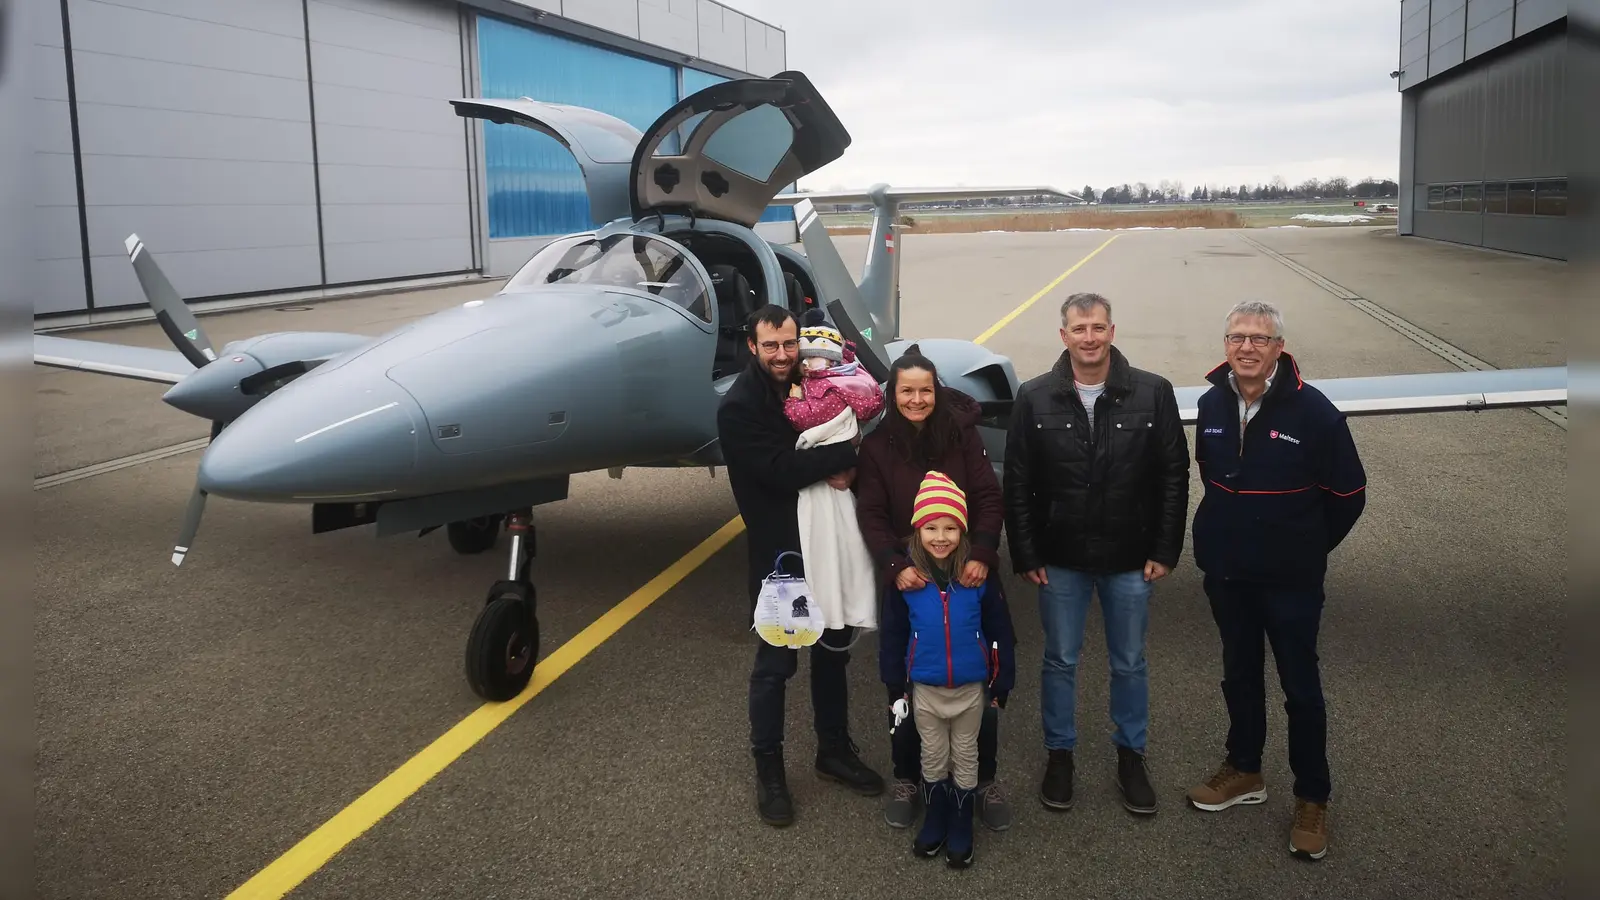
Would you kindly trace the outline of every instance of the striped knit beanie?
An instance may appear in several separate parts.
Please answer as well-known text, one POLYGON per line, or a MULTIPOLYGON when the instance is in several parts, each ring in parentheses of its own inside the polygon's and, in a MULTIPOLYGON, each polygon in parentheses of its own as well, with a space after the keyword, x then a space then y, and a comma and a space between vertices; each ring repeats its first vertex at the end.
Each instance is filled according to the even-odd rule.
POLYGON ((956 520, 964 532, 967 528, 967 510, 965 494, 947 475, 936 471, 929 471, 922 481, 914 502, 912 517, 912 528, 919 528, 929 522, 942 516, 950 516, 956 520))

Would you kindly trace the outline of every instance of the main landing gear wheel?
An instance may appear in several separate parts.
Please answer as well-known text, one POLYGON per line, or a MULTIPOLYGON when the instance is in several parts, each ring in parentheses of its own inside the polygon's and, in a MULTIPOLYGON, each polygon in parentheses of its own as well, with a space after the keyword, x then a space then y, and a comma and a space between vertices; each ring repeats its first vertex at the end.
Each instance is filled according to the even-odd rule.
POLYGON ((530 510, 510 514, 506 527, 512 536, 511 557, 507 579, 499 581, 491 588, 485 605, 474 623, 466 646, 465 669, 468 682, 475 694, 486 701, 501 702, 517 696, 529 683, 539 657, 540 635, 536 606, 536 592, 528 575, 533 551, 533 530, 530 510))
POLYGON ((502 516, 492 515, 473 519, 448 523, 446 527, 448 542, 454 551, 463 555, 474 555, 488 551, 496 545, 502 520, 502 516))

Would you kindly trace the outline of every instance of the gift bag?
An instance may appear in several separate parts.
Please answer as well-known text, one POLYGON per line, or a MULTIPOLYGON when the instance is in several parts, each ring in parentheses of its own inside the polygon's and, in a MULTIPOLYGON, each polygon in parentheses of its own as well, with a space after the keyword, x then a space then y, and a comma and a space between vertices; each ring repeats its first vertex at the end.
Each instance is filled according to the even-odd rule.
POLYGON ((787 556, 801 557, 793 551, 784 551, 776 558, 774 570, 763 579, 753 618, 753 630, 770 645, 795 649, 812 645, 821 637, 823 626, 821 612, 812 600, 805 577, 786 574, 782 569, 783 558, 787 556))

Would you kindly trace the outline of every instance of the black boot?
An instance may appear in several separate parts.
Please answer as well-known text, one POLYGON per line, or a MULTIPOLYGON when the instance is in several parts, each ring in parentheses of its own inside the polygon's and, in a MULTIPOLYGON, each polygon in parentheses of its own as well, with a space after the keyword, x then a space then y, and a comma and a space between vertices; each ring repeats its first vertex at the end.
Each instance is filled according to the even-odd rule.
POLYGON ((936 856, 947 840, 951 807, 951 791, 953 786, 948 778, 938 782, 923 782, 921 787, 924 812, 924 823, 913 843, 913 851, 918 857, 931 858, 936 856))
POLYGON ((1144 756, 1128 748, 1118 746, 1118 782, 1125 808, 1134 813, 1148 815, 1156 812, 1157 804, 1155 793, 1149 781, 1144 756))
POLYGON ((963 789, 956 787, 952 781, 948 789, 950 806, 948 834, 946 845, 946 863, 953 868, 967 868, 974 860, 974 831, 973 827, 974 813, 977 797, 974 789, 963 789))
POLYGON ((757 781, 757 809, 763 821, 773 826, 786 826, 793 822, 794 816, 792 800, 787 787, 782 749, 770 752, 752 751, 756 761, 757 781))
POLYGON ((883 778, 859 759, 857 747, 848 738, 838 741, 819 742, 815 766, 818 776, 843 784, 862 796, 876 796, 881 794, 885 787, 883 778))
POLYGON ((1058 810, 1069 810, 1073 804, 1073 777, 1074 773, 1073 750, 1051 749, 1049 753, 1049 760, 1041 788, 1041 800, 1046 807, 1058 810))

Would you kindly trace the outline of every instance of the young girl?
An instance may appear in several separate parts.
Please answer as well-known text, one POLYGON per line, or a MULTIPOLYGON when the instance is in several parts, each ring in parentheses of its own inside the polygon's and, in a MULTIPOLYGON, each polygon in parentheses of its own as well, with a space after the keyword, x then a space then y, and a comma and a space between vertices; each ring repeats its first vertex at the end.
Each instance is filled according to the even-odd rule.
MULTIPOLYGON (((970 556, 965 493, 945 474, 930 470, 923 479, 912 512, 913 532, 908 542, 909 558, 927 582, 910 590, 890 589, 883 607, 879 668, 892 704, 905 698, 921 740, 925 820, 912 848, 917 855, 930 858, 944 848, 948 865, 962 869, 973 862, 973 792, 977 785, 977 738, 985 702, 1001 706, 1014 683, 1014 632, 1000 577, 991 574, 977 587, 964 587, 958 578, 970 556)), ((896 727, 910 727, 903 720, 896 727)))

